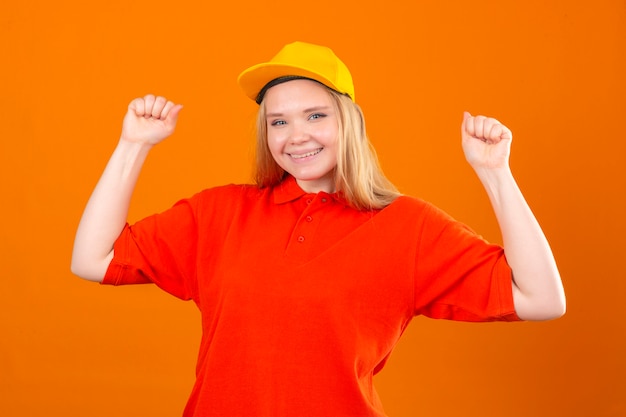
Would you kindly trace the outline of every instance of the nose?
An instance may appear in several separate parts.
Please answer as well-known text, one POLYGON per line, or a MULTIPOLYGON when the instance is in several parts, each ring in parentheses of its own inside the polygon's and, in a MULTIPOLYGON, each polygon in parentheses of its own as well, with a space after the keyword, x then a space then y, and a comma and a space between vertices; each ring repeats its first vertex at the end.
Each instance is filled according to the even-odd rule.
POLYGON ((309 136, 308 132, 305 126, 301 123, 292 123, 289 138, 290 143, 295 144, 306 142, 308 140, 309 136))

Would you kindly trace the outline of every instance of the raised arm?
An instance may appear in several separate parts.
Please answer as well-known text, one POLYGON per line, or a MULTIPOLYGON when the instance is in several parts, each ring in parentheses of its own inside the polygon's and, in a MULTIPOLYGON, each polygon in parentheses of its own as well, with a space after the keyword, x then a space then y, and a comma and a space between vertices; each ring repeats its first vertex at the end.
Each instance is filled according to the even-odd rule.
POLYGON ((173 133, 181 106, 163 98, 148 95, 142 98, 137 98, 130 103, 124 119, 121 137, 85 208, 76 233, 71 263, 71 271, 82 278, 93 281, 101 282, 113 257, 113 245, 125 225, 132 193, 135 187, 141 168, 150 149, 155 145, 173 133))
POLYGON ((506 258, 513 272, 513 295, 516 312, 519 317, 526 320, 547 320, 559 317, 565 313, 566 302, 563 287, 553 254, 540 226, 524 198, 510 170, 509 159, 512 134, 510 130, 495 119, 482 116, 474 117, 465 112, 462 127, 462 143, 466 158, 478 176, 486 190, 494 210, 501 230, 506 258))

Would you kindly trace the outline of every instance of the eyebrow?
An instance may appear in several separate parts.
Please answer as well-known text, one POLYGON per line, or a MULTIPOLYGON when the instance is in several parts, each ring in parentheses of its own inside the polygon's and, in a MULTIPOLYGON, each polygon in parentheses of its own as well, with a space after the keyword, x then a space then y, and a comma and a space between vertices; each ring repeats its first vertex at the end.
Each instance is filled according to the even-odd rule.
MULTIPOLYGON (((323 110, 327 111, 332 107, 330 106, 316 106, 308 108, 307 108, 302 111, 303 114, 323 110)), ((283 113, 277 112, 273 112, 275 113, 267 113, 266 116, 267 118, 274 117, 279 117, 283 116, 283 113)))

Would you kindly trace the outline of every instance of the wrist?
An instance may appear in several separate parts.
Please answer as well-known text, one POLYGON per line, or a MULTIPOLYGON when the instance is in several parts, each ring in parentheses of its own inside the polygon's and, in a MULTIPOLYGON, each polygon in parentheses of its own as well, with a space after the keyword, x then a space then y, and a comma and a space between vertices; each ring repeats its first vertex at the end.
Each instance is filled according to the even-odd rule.
POLYGON ((517 189, 517 185, 509 166, 503 166, 505 167, 491 168, 485 168, 475 169, 475 172, 493 204, 495 203, 508 194, 507 190, 517 189))
POLYGON ((506 179, 512 178, 512 172, 508 164, 501 166, 472 166, 473 170, 481 181, 482 182, 500 182, 506 179))
POLYGON ((112 159, 117 162, 125 174, 129 174, 137 168, 142 166, 153 145, 152 144, 126 140, 122 137, 119 141, 113 153, 112 159))
POLYGON ((121 135, 117 145, 117 149, 129 152, 146 152, 150 150, 155 145, 148 142, 143 141, 139 141, 127 138, 123 135, 121 135))

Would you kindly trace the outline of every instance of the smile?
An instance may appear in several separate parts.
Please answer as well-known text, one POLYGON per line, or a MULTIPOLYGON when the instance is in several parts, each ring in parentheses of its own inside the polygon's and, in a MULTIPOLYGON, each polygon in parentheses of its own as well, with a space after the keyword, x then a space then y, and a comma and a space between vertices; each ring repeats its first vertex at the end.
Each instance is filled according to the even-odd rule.
POLYGON ((301 159, 317 155, 318 154, 324 149, 322 148, 321 148, 302 154, 287 154, 291 157, 295 159, 301 159))

